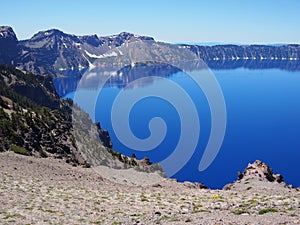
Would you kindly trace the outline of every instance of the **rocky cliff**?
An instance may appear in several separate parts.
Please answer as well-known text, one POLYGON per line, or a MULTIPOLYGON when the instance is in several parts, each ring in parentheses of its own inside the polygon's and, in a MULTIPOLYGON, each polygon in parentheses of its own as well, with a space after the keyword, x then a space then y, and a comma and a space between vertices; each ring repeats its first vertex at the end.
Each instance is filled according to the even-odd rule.
MULTIPOLYGON (((173 45, 155 41, 150 37, 140 36, 124 32, 117 35, 102 37, 95 35, 78 36, 65 33, 57 29, 53 29, 39 32, 28 40, 18 41, 11 27, 3 26, 0 29, 0 63, 13 65, 23 70, 41 74, 46 74, 54 76, 64 75, 67 76, 77 74, 81 75, 89 68, 94 61, 98 59, 112 56, 118 54, 122 55, 122 52, 113 52, 112 49, 135 42, 144 43, 154 43, 157 51, 153 53, 167 61, 172 61, 175 56, 168 53, 169 48, 176 49, 175 53, 182 50, 190 50, 196 58, 204 60, 210 68, 219 69, 235 68, 239 67, 254 68, 278 68, 292 70, 299 70, 300 66, 299 62, 300 58, 300 45, 295 44, 278 46, 256 45, 242 45, 244 46, 232 45, 200 46, 196 45, 173 45)), ((155 59, 155 55, 150 56, 155 59)))
POLYGON ((146 41, 153 40, 153 38, 136 35, 124 32, 117 35, 102 37, 97 37, 96 35, 78 36, 67 34, 57 29, 53 29, 39 32, 28 40, 18 41, 11 27, 6 27, 2 26, 0 29, 0 63, 13 65, 23 70, 39 74, 49 74, 53 76, 60 74, 64 74, 71 70, 74 73, 79 73, 88 68, 91 63, 101 55, 113 48, 120 46, 126 42, 132 42, 138 40, 146 41))
POLYGON ((206 62, 210 68, 222 69, 243 67, 252 69, 269 68, 276 68, 292 70, 300 70, 299 60, 300 62, 300 45, 296 44, 291 44, 287 45, 278 46, 258 45, 244 45, 240 46, 236 45, 227 45, 205 46, 184 46, 191 49, 195 54, 206 62))
POLYGON ((14 65, 16 62, 20 53, 20 50, 18 45, 18 41, 16 36, 12 28, 7 26, 0 26, 0 62, 6 64, 14 65))

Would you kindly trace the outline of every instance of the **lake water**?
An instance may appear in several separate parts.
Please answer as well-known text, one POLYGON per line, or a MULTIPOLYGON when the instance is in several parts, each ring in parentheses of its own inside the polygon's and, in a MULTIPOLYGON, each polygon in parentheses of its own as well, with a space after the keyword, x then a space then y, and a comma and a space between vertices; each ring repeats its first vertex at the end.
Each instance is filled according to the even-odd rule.
MULTIPOLYGON (((295 186, 300 185, 300 97, 300 71, 290 71, 275 69, 266 69, 252 70, 240 68, 224 70, 212 70, 222 90, 225 100, 227 115, 227 125, 223 143, 217 156, 210 166, 201 172, 197 169, 210 135, 211 121, 210 109, 206 98, 204 94, 187 75, 181 72, 170 75, 165 79, 157 80, 131 88, 123 89, 127 93, 133 92, 136 88, 146 90, 156 89, 165 90, 169 79, 182 87, 190 96, 197 109, 201 130, 197 147, 191 159, 179 172, 172 176, 181 181, 185 180, 202 182, 211 188, 221 188, 226 184, 237 179, 237 171, 243 171, 249 162, 259 159, 270 165, 276 173, 281 173, 284 177, 286 182, 295 186)), ((115 83, 104 87, 99 96, 96 106, 95 120, 101 122, 101 126, 109 131, 113 144, 113 148, 129 156, 134 152, 138 158, 148 157, 153 161, 161 161, 173 152, 180 137, 180 122, 177 109, 166 101, 156 97, 148 97, 140 101, 132 107, 129 121, 131 130, 137 137, 142 139, 147 138, 150 134, 148 127, 149 122, 154 116, 163 118, 167 126, 167 133, 165 139, 157 147, 150 151, 143 151, 133 150, 125 146, 118 138, 114 132, 111 121, 111 111, 114 100, 123 88, 124 84, 115 83)), ((73 98, 76 85, 78 78, 70 78, 66 79, 58 79, 54 81, 57 90, 65 98, 73 98)))

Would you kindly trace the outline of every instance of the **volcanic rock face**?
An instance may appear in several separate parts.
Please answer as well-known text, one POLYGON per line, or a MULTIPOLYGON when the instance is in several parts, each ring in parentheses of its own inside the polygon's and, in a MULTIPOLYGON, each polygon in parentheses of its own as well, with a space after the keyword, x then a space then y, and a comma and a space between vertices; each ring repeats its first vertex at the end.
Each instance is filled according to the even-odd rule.
POLYGON ((0 26, 0 62, 6 64, 11 64, 13 65, 18 56, 19 50, 18 45, 18 41, 16 36, 12 28, 7 26, 0 26))
POLYGON ((15 34, 11 27, 2 26, 0 29, 0 63, 12 65, 17 65, 20 69, 39 74, 46 74, 54 76, 58 74, 64 74, 64 71, 72 70, 75 73, 81 73, 96 59, 109 50, 119 46, 126 42, 141 41, 146 41, 153 40, 153 38, 149 37, 140 36, 124 32, 116 35, 105 37, 99 37, 95 35, 77 36, 64 33, 62 31, 55 29, 45 31, 41 31, 34 35, 31 39, 18 42, 15 34))
POLYGON ((275 181, 279 183, 283 182, 283 176, 280 174, 273 174, 273 170, 270 167, 270 166, 264 163, 259 160, 256 160, 253 164, 249 163, 247 167, 244 172, 239 174, 239 180, 244 179, 256 177, 260 180, 265 181, 273 182, 275 181))
MULTIPOLYGON (((210 68, 222 69, 242 67, 251 68, 279 68, 292 70, 296 70, 300 69, 299 63, 300 57, 300 45, 295 44, 293 45, 271 46, 261 45, 245 45, 241 46, 235 45, 200 46, 196 45, 175 45, 154 41, 153 37, 140 36, 125 32, 115 35, 103 37, 99 37, 95 35, 78 36, 64 33, 60 30, 54 29, 39 32, 28 40, 18 41, 14 32, 11 27, 3 26, 0 29, 0 63, 9 64, 30 72, 55 76, 64 75, 77 74, 81 75, 92 65, 95 60, 101 59, 123 54, 118 50, 113 52, 113 49, 117 48, 129 43, 137 42, 141 43, 142 49, 149 43, 154 43, 157 50, 152 58, 160 57, 165 59, 166 63, 172 61, 175 55, 167 51, 172 48, 176 54, 180 56, 180 51, 190 51, 194 58, 202 59, 207 63, 210 68)), ((178 61, 182 61, 181 57, 178 61)))
POLYGON ((249 163, 246 169, 242 172, 238 172, 238 180, 232 184, 228 184, 224 186, 223 190, 237 190, 235 189, 249 190, 253 188, 260 188, 264 186, 266 187, 273 188, 292 188, 292 186, 285 183, 281 174, 274 174, 273 171, 270 166, 266 164, 259 160, 256 160, 253 164, 249 163))

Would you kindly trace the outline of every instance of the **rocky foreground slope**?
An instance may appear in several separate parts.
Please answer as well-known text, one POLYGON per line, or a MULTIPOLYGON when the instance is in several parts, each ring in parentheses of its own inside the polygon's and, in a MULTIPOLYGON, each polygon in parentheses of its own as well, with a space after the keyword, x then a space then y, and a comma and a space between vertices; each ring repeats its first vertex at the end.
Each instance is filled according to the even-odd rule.
POLYGON ((247 173, 257 170, 258 174, 266 174, 259 167, 267 167, 264 163, 255 162, 252 166, 256 169, 246 169, 243 182, 235 182, 240 187, 227 190, 216 190, 202 189, 199 185, 188 182, 182 183, 167 179, 162 180, 158 183, 146 185, 130 185, 130 179, 134 179, 135 175, 126 177, 127 184, 118 184, 103 178, 101 170, 96 171, 91 168, 73 167, 61 161, 49 158, 45 159, 40 159, 18 155, 11 152, 0 153, 0 224, 7 224, 300 224, 300 192, 276 181, 271 182, 263 175, 260 180, 258 175, 248 177, 247 173))

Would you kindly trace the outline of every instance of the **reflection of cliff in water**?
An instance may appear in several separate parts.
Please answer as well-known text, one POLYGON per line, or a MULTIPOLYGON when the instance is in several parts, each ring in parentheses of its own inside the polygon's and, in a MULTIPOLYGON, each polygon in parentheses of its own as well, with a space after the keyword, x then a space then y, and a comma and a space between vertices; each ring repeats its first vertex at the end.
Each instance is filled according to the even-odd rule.
MULTIPOLYGON (((116 70, 112 69, 111 71, 101 71, 100 73, 94 72, 98 75, 88 81, 88 85, 85 85, 85 87, 93 89, 99 88, 98 87, 99 80, 103 79, 102 75, 105 74, 110 76, 106 83, 106 87, 114 87, 123 88, 127 86, 127 84, 141 77, 150 77, 138 85, 143 86, 151 83, 154 79, 150 78, 154 76, 167 77, 182 70, 169 64, 148 62, 144 63, 136 63, 132 65, 128 65, 116 70)), ((296 60, 266 60, 211 60, 206 62, 208 67, 215 70, 222 69, 234 69, 238 68, 259 69, 273 69, 273 68, 293 71, 296 70, 300 70, 300 62, 296 60)), ((64 71, 66 77, 56 78, 53 81, 57 91, 62 96, 75 91, 79 82, 86 71, 82 70, 80 71, 64 71)), ((195 61, 185 62, 183 61, 176 64, 181 68, 191 71, 205 68, 203 61, 195 61)), ((89 73, 93 72, 92 69, 89 73)))
POLYGON ((82 76, 80 77, 76 76, 72 76, 60 78, 55 78, 53 81, 58 93, 62 96, 75 91, 79 82, 85 82, 84 88, 97 89, 99 84, 104 76, 110 76, 105 85, 107 87, 112 87, 123 88, 127 86, 127 84, 133 81, 142 77, 147 77, 150 79, 143 80, 143 82, 138 83, 138 86, 144 86, 152 83, 154 79, 154 76, 164 77, 168 77, 175 73, 179 72, 180 70, 173 66, 167 64, 149 62, 145 63, 136 63, 132 65, 128 65, 116 71, 103 71, 91 70, 87 76, 82 76), (89 75, 92 74, 92 76, 89 75))
POLYGON ((75 91, 79 82, 81 78, 81 76, 70 76, 68 77, 54 78, 53 81, 53 83, 59 95, 63 97, 69 93, 75 91))
POLYGON ((142 80, 147 82, 145 83, 146 82, 137 83, 141 86, 143 86, 147 85, 153 81, 153 80, 155 80, 150 78, 155 76, 164 77, 168 77, 175 73, 182 71, 177 68, 168 64, 156 63, 148 62, 150 63, 137 63, 133 65, 128 65, 124 67, 117 71, 116 75, 112 76, 111 77, 108 81, 106 85, 107 86, 112 86, 120 88, 123 88, 127 86, 127 84, 133 81, 142 77, 147 77, 150 79, 142 80))
POLYGON ((270 60, 266 59, 246 60, 238 59, 240 60, 232 60, 228 59, 226 60, 212 60, 206 61, 207 64, 210 69, 214 69, 218 70, 223 69, 234 69, 238 68, 257 69, 280 69, 284 70, 293 71, 300 70, 300 61, 298 60, 274 60, 276 59, 270 60))

